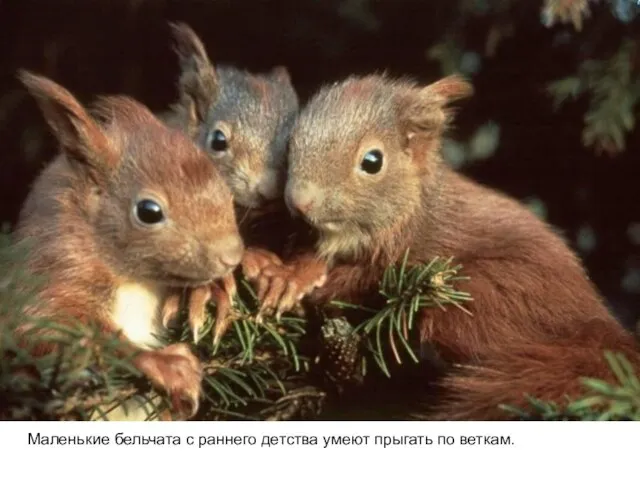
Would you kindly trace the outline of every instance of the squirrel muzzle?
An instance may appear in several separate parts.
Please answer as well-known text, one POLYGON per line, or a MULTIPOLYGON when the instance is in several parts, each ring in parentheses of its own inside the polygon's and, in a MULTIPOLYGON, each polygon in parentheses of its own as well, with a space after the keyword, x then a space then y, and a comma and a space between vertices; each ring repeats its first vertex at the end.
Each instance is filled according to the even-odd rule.
POLYGON ((236 234, 230 234, 219 239, 212 243, 207 244, 204 248, 204 253, 206 257, 207 268, 212 276, 219 277, 225 276, 234 270, 240 263, 244 254, 245 246, 240 236, 236 234))
POLYGON ((324 200, 324 193, 318 186, 310 182, 304 181, 299 181, 293 182, 291 181, 287 183, 285 191, 285 201, 288 208, 291 212, 293 216, 301 216, 313 223, 324 200))

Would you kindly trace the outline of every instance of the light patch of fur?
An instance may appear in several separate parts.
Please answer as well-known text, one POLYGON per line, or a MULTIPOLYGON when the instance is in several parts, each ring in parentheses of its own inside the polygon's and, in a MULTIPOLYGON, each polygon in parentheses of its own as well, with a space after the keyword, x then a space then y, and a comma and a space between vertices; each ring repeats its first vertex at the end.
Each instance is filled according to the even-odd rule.
POLYGON ((115 294, 114 307, 112 313, 112 321, 115 328, 120 331, 133 343, 140 348, 149 349, 160 346, 157 336, 161 333, 162 328, 160 311, 164 294, 163 288, 157 284, 132 282, 120 285, 115 294))
POLYGON ((371 245, 371 238, 363 232, 356 228, 346 230, 334 231, 328 231, 324 230, 320 232, 320 238, 316 246, 318 256, 326 261, 330 262, 335 259, 353 259, 358 258, 370 249, 371 245))
POLYGON ((359 225, 350 222, 341 228, 333 230, 326 228, 319 230, 320 237, 316 245, 317 256, 330 264, 337 260, 351 262, 366 261, 375 262, 380 260, 380 254, 385 258, 384 262, 391 263, 395 262, 399 255, 403 255, 408 247, 407 240, 412 238, 412 233, 406 229, 408 220, 412 216, 398 216, 393 224, 385 227, 379 227, 372 231, 363 230, 359 225))
MULTIPOLYGON (((164 296, 163 288, 157 284, 149 283, 128 282, 120 285, 115 294, 114 308, 112 314, 112 321, 116 329, 121 331, 128 339, 140 348, 149 349, 160 346, 157 336, 160 334, 162 328, 160 310, 164 296)), ((91 420, 126 421, 145 421, 150 413, 134 399, 130 399, 120 406, 111 405, 106 407, 104 416, 95 413, 91 420)), ((153 402, 157 408, 161 400, 158 396, 153 402)))

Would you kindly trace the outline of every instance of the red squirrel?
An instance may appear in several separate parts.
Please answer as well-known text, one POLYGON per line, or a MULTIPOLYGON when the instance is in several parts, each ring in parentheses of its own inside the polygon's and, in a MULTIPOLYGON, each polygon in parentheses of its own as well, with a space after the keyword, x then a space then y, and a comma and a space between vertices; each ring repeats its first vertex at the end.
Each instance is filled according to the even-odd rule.
MULTIPOLYGON (((241 232, 247 246, 242 262, 243 273, 250 280, 258 280, 258 295, 264 307, 270 307, 268 285, 273 284, 294 286, 292 266, 283 264, 280 258, 289 234, 294 229, 283 200, 287 149, 290 130, 298 110, 298 98, 285 67, 276 67, 268 74, 255 74, 226 65, 212 65, 202 41, 187 24, 179 23, 170 24, 181 68, 179 83, 179 101, 172 107, 174 114, 167 119, 172 125, 186 130, 208 154, 221 171, 232 191, 237 208, 241 232)), ((212 297, 217 307, 214 341, 218 341, 229 325, 231 317, 224 317, 229 308, 235 287, 230 276, 222 289, 218 285, 193 290, 189 295, 189 319, 196 341, 199 336, 198 332, 205 320, 205 305, 212 297)), ((177 311, 179 302, 177 297, 171 297, 165 313, 172 317, 177 311)), ((300 283, 303 288, 311 283, 311 288, 321 280, 322 271, 309 281, 300 283)), ((290 292, 297 298, 308 292, 308 290, 290 292)))
MULTIPOLYGON (((134 363, 156 387, 167 391, 178 418, 189 418, 197 412, 201 390, 201 365, 186 344, 160 345, 156 336, 162 331, 161 308, 169 288, 201 286, 229 274, 240 262, 244 247, 237 228, 231 193, 221 175, 205 154, 186 136, 165 126, 142 105, 127 97, 106 97, 98 101, 90 113, 63 87, 46 78, 22 71, 19 78, 38 103, 61 148, 60 153, 37 178, 22 208, 15 234, 16 242, 29 241, 28 269, 34 273, 46 275, 46 282, 40 290, 37 305, 30 313, 42 316, 67 316, 78 322, 96 322, 101 330, 118 334, 123 340, 123 354, 134 354, 134 363)), ((50 351, 55 347, 42 340, 34 353, 50 351)), ((30 330, 27 324, 22 332, 26 335, 30 330)))
POLYGON ((314 304, 325 304, 333 299, 373 306, 384 268, 401 260, 408 248, 410 264, 426 263, 435 257, 454 257, 470 280, 459 287, 472 295, 473 301, 465 305, 472 315, 457 309, 426 309, 420 313, 419 331, 422 345, 435 347, 444 361, 459 367, 447 374, 442 382, 444 393, 431 419, 503 419, 508 415, 498 405, 528 406, 525 394, 565 406, 566 396, 575 397, 584 392, 579 377, 596 377, 616 381, 604 358, 605 349, 623 352, 635 366, 640 367, 640 358, 634 339, 610 314, 575 254, 551 228, 513 199, 464 177, 444 164, 440 155, 441 138, 452 116, 448 103, 471 94, 471 86, 455 75, 423 87, 408 80, 373 75, 353 78, 322 88, 300 112, 291 136, 285 199, 290 208, 319 232, 315 255, 329 266, 326 283, 307 297, 314 304))

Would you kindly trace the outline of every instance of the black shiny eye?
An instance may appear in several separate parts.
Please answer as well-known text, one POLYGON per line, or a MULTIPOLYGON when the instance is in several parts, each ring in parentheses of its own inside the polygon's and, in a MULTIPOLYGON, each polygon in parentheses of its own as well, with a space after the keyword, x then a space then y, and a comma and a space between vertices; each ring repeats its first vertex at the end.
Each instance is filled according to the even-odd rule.
POLYGON ((367 152, 363 157, 361 162, 360 167, 363 171, 369 174, 374 174, 378 173, 381 169, 383 164, 383 155, 381 151, 377 149, 375 149, 367 152))
POLYGON ((222 152, 227 150, 228 146, 227 139, 224 133, 220 129, 216 129, 210 134, 209 145, 212 150, 216 152, 222 152))
POLYGON ((151 226, 162 222, 165 218, 161 206, 156 201, 148 199, 142 199, 135 205, 135 214, 138 220, 143 224, 151 226))

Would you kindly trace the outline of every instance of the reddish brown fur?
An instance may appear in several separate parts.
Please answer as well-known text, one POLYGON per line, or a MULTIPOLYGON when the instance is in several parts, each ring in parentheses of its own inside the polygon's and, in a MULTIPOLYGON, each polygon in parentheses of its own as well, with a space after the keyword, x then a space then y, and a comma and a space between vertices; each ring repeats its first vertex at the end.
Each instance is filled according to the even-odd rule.
POLYGON ((499 402, 523 406, 526 393, 565 404, 565 394, 576 396, 583 392, 580 379, 583 375, 615 380, 604 359, 604 349, 623 351, 638 368, 640 357, 631 335, 609 314, 579 261, 560 237, 519 203, 455 173, 440 162, 438 151, 441 135, 450 113, 444 110, 448 95, 459 97, 470 90, 451 77, 424 89, 379 77, 352 79, 320 92, 301 113, 293 134, 287 191, 291 205, 304 194, 315 202, 306 214, 307 220, 321 230, 320 251, 329 252, 327 258, 332 264, 326 284, 311 295, 310 300, 321 304, 333 299, 376 305, 378 284, 385 268, 392 262, 398 262, 409 247, 411 263, 425 263, 435 256, 454 257, 470 280, 457 286, 471 294, 474 300, 467 305, 473 317, 456 308, 424 310, 421 315, 421 338, 425 345, 434 345, 446 362, 465 366, 444 379, 445 394, 435 419, 504 419, 499 402), (386 152, 387 171, 380 178, 357 173, 359 143, 365 138, 386 152), (377 84, 376 102, 363 105, 361 100, 340 94, 342 88, 352 92, 356 83, 377 84), (325 222, 343 221, 323 234, 325 222), (421 187, 416 196, 411 187, 417 178, 421 187), (327 242, 350 249, 327 249, 327 242))
MULTIPOLYGON (((68 91, 44 78, 24 73, 21 78, 37 99, 62 148, 61 154, 49 164, 36 181, 23 207, 15 234, 17 241, 29 241, 28 266, 33 273, 45 276, 46 281, 30 314, 68 318, 73 322, 95 322, 103 331, 116 331, 112 318, 116 292, 121 286, 130 284, 185 287, 209 282, 229 273, 235 265, 221 264, 222 255, 240 261, 242 245, 236 225, 231 193, 220 175, 204 153, 185 136, 164 126, 143 106, 130 99, 120 97, 104 99, 95 105, 95 121, 68 91), (140 226, 134 221, 133 212, 139 197, 161 200, 167 223, 155 229, 140 226)), ((185 345, 174 345, 155 352, 143 352, 131 344, 123 347, 126 352, 137 352, 139 366, 157 386, 176 396, 184 395, 196 405, 200 389, 199 363, 185 345)), ((41 344, 35 354, 49 350, 51 345, 41 344)))
POLYGON ((526 395, 565 406, 567 399, 577 399, 586 394, 581 378, 602 378, 613 383, 617 383, 603 354, 604 349, 622 353, 637 366, 637 345, 627 333, 612 327, 609 321, 598 319, 586 322, 581 333, 540 341, 524 343, 516 338, 507 349, 503 346, 484 351, 474 366, 468 364, 445 378, 441 385, 445 388, 444 398, 430 418, 440 420, 509 419, 509 412, 496 410, 496 406, 501 404, 526 409, 530 406, 526 395))

